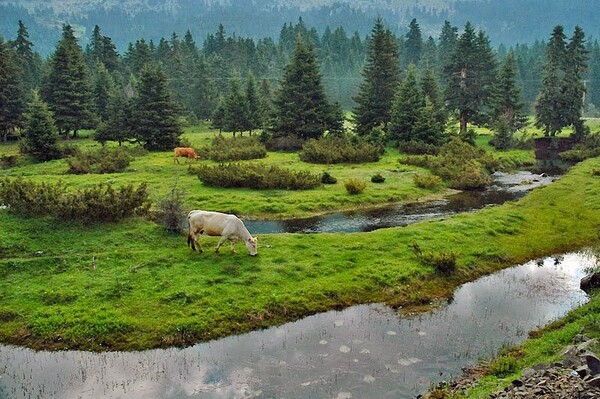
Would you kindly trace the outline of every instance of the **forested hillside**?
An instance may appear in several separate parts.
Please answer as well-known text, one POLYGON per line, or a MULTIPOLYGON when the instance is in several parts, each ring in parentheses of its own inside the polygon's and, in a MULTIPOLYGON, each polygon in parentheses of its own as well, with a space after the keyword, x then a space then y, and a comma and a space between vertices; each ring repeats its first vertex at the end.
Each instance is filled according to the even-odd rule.
POLYGON ((106 1, 93 0, 83 1, 28 1, 0 0, 0 33, 6 38, 12 35, 14 22, 20 19, 26 23, 39 52, 45 55, 50 53, 64 23, 70 23, 84 44, 90 40, 94 25, 99 25, 107 35, 111 36, 118 49, 123 52, 128 43, 142 37, 156 41, 175 32, 181 35, 188 29, 200 42, 222 22, 229 33, 255 39, 277 36, 283 23, 297 21, 301 15, 308 25, 316 27, 321 35, 327 26, 334 28, 342 25, 348 32, 357 31, 363 38, 369 31, 375 19, 379 14, 394 33, 406 34, 410 20, 417 18, 425 35, 438 37, 444 19, 459 27, 469 20, 489 34, 494 45, 524 43, 545 39, 554 25, 561 24, 571 30, 575 25, 581 25, 590 37, 599 37, 600 8, 595 0, 468 0, 441 1, 437 0, 404 0, 382 1, 348 0, 306 0, 300 1, 282 0, 275 2, 264 0, 244 1, 204 0, 106 1))

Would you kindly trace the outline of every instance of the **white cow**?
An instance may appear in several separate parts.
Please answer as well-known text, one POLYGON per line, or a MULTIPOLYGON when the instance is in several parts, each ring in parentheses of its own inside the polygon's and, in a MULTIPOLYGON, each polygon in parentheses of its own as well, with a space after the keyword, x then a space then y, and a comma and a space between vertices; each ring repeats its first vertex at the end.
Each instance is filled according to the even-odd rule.
POLYGON ((200 252, 204 252, 198 240, 198 235, 222 236, 216 247, 214 252, 219 252, 220 247, 226 240, 230 240, 232 253, 236 253, 234 244, 240 240, 244 241, 250 255, 257 256, 257 238, 251 236, 251 235, 240 219, 234 215, 208 211, 196 210, 192 210, 188 215, 189 230, 188 239, 188 245, 195 251, 197 246, 200 252))

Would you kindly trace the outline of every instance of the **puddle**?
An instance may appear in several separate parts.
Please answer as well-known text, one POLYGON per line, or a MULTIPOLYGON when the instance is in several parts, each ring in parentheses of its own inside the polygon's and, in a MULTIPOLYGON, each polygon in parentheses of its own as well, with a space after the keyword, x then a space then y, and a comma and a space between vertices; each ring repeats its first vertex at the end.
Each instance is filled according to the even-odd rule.
POLYGON ((391 227, 404 226, 421 221, 439 218, 460 212, 467 212, 477 210, 489 205, 497 205, 521 198, 534 188, 549 184, 557 178, 556 176, 540 175, 525 171, 520 171, 512 174, 497 172, 492 175, 493 183, 487 190, 479 191, 466 191, 448 196, 442 200, 385 207, 375 209, 333 213, 321 216, 298 219, 278 220, 244 220, 246 227, 254 234, 291 233, 355 232, 362 232, 391 227))
POLYGON ((428 389, 430 384, 460 373, 462 367, 476 363, 479 357, 492 355, 504 344, 519 343, 526 339, 527 332, 562 316, 571 309, 585 302, 588 296, 579 289, 579 280, 585 274, 584 269, 595 265, 597 258, 589 251, 581 251, 504 270, 458 288, 450 302, 430 312, 413 316, 402 316, 392 309, 380 304, 355 306, 342 311, 326 312, 278 327, 201 344, 189 348, 130 352, 90 353, 81 351, 41 352, 0 345, 0 398, 7 398, 282 398, 410 398, 428 389))

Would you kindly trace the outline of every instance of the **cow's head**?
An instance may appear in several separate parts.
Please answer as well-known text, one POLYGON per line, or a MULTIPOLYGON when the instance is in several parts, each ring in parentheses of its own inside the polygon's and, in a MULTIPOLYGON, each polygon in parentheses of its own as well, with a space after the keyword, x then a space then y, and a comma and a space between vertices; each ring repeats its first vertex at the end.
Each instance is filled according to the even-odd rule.
POLYGON ((245 239, 245 244, 251 256, 256 256, 257 254, 258 243, 257 242, 257 237, 251 237, 246 240, 245 239))

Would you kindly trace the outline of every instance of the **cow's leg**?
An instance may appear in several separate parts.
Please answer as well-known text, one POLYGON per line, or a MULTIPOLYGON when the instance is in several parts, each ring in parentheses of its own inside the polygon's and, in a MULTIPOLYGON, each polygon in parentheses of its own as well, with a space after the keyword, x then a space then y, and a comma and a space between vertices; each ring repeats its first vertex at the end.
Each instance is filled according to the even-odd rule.
POLYGON ((199 241, 199 238, 198 231, 192 231, 194 232, 190 232, 188 239, 188 244, 189 244, 191 240, 191 246, 193 250, 197 250, 196 249, 197 246, 199 252, 202 253, 204 252, 202 247, 199 241))
POLYGON ((221 238, 218 243, 215 249, 215 252, 218 253, 220 248, 224 242, 228 239, 228 237, 224 235, 222 235, 221 238))
POLYGON ((174 163, 180 164, 179 163, 179 161, 177 156, 174 156, 174 163))
POLYGON ((231 253, 235 254, 237 253, 235 249, 235 244, 236 244, 238 240, 236 239, 231 239, 230 242, 230 247, 231 253))

